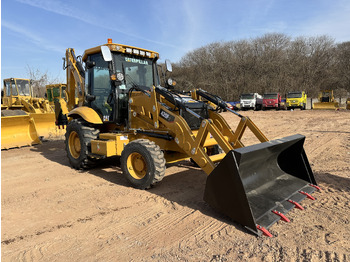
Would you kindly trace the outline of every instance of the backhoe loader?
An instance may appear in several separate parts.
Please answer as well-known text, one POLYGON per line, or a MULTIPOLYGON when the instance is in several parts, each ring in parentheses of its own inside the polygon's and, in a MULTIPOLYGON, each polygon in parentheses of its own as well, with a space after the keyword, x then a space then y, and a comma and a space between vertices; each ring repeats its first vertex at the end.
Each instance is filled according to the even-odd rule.
POLYGON ((1 99, 1 149, 5 149, 41 143, 40 137, 49 137, 58 135, 57 129, 54 123, 55 118, 54 111, 47 100, 43 98, 34 98, 30 79, 10 78, 4 80, 4 88, 1 99))
POLYGON ((338 109, 339 107, 339 103, 335 101, 334 95, 333 94, 333 90, 325 90, 318 93, 318 102, 314 103, 313 105, 313 109, 320 110, 338 109))
MULTIPOLYGON (((64 61, 64 68, 67 73, 67 84, 68 102, 60 99, 55 107, 58 125, 67 125, 65 140, 65 148, 72 168, 81 169, 93 166, 98 159, 119 155, 123 173, 132 186, 139 189, 148 189, 161 181, 165 174, 166 164, 190 158, 208 175, 204 193, 204 200, 216 209, 242 225, 255 234, 271 236, 268 228, 280 219, 288 221, 285 214, 294 207, 302 209, 300 202, 306 197, 314 199, 310 194, 319 189, 303 148, 305 137, 300 134, 270 141, 266 137, 250 119, 230 109, 221 98, 200 89, 192 90, 189 96, 161 86, 157 66, 158 52, 115 43, 109 38, 107 44, 87 49, 81 57, 76 57, 74 49, 68 47, 64 61), (234 132, 219 112, 222 110, 228 111, 240 118, 240 123, 234 132), (247 128, 251 130, 261 143, 245 147, 241 139, 247 128)), ((165 59, 166 70, 171 72, 171 63, 165 59)))

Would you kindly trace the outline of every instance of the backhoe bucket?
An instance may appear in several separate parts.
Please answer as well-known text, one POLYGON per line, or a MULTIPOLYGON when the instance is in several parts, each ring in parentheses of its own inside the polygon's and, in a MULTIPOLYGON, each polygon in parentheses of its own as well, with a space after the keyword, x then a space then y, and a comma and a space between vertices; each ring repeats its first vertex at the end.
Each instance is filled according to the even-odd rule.
POLYGON ((318 110, 334 110, 338 108, 339 108, 339 103, 337 102, 317 102, 313 104, 313 109, 318 110))
POLYGON ((17 115, 15 116, 11 116, 1 117, 1 149, 6 149, 18 147, 27 146, 35 144, 40 144, 41 142, 39 138, 37 133, 35 124, 33 119, 28 115, 17 115))
POLYGON ((247 228, 255 234, 260 235, 273 224, 282 218, 285 218, 285 214, 294 207, 303 208, 298 204, 306 197, 311 197, 311 193, 315 191, 317 187, 315 180, 303 147, 305 137, 300 134, 291 136, 233 150, 231 150, 219 164, 210 174, 207 179, 204 196, 204 200, 211 206, 247 228))
POLYGON ((46 139, 54 138, 65 134, 65 130, 63 129, 58 129, 58 128, 55 124, 55 113, 33 113, 29 115, 34 119, 34 120, 38 134, 38 135, 43 137, 46 139))

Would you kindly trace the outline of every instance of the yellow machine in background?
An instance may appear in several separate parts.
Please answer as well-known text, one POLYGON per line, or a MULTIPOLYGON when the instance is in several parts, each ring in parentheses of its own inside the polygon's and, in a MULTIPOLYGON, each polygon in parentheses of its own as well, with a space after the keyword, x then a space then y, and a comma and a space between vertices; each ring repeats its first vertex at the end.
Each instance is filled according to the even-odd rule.
POLYGON ((55 101, 62 99, 67 100, 66 85, 61 83, 59 84, 54 84, 46 85, 46 90, 47 98, 49 102, 49 103, 54 109, 55 101))
MULTIPOLYGON (((157 52, 125 45, 113 43, 110 38, 107 44, 88 49, 84 53, 81 61, 76 58, 74 49, 67 49, 64 68, 67 73, 67 86, 68 102, 61 98, 55 105, 57 125, 66 125, 65 146, 70 165, 77 169, 84 169, 96 164, 98 159, 119 155, 122 172, 133 187, 141 189, 147 189, 159 183, 164 177, 167 164, 191 158, 208 176, 203 199, 218 210, 256 234, 271 236, 267 229, 273 224, 281 219, 288 221, 284 214, 294 207, 302 208, 299 203, 318 188, 303 148, 305 136, 297 135, 269 141, 252 120, 235 112, 219 97, 200 89, 193 90, 189 96, 182 92, 161 86, 157 63, 159 56, 157 52), (223 109, 241 118, 234 132, 220 113, 223 109), (243 146, 242 137, 248 127, 261 143, 250 146, 243 146)), ((172 72, 170 61, 165 60, 167 72, 172 72)))
POLYGON ((313 109, 320 110, 338 109, 339 107, 339 103, 335 101, 334 95, 333 94, 333 90, 325 90, 320 92, 319 91, 318 100, 319 102, 314 103, 313 105, 313 109))
POLYGON ((59 135, 57 128, 54 123, 55 117, 54 111, 47 100, 43 98, 34 98, 30 79, 9 78, 4 80, 4 88, 1 100, 1 148, 5 149, 41 143, 39 138, 43 137, 47 138, 59 135))
POLYGON ((350 110, 350 98, 347 98, 346 105, 346 109, 349 110, 350 110))

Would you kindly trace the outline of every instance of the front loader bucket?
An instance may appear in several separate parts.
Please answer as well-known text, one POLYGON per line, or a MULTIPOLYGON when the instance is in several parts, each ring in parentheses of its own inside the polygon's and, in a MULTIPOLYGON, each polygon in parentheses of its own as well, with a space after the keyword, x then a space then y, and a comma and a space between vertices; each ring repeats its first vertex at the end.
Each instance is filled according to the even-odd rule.
POLYGON ((30 115, 34 120, 38 134, 38 135, 47 138, 45 139, 54 138, 59 136, 63 136, 65 133, 65 129, 58 129, 58 128, 55 124, 55 113, 31 113, 30 115))
POLYGON ((31 145, 35 144, 39 144, 41 143, 37 133, 35 124, 33 119, 28 115, 17 115, 15 116, 11 116, 1 117, 1 149, 6 149, 31 145))
POLYGON ((303 147, 305 137, 300 134, 291 136, 233 150, 231 150, 219 164, 210 174, 207 179, 204 196, 204 200, 211 206, 258 235, 263 232, 257 228, 263 228, 267 229, 273 224, 279 220, 290 210, 294 207, 300 207, 298 203, 301 201, 315 190, 316 183, 303 147), (283 216, 273 213, 274 211, 280 212, 283 216))
POLYGON ((334 110, 338 108, 339 108, 339 103, 337 102, 317 102, 313 104, 313 109, 318 110, 334 110))

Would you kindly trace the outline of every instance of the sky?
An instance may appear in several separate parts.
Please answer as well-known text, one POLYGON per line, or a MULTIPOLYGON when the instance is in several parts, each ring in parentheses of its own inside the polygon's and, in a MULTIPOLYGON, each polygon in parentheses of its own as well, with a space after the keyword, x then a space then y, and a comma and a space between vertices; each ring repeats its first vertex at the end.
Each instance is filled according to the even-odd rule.
POLYGON ((336 43, 350 41, 350 0, 187 0, 46 0, 1 0, 1 79, 13 77, 18 78, 29 78, 28 68, 48 74, 49 78, 62 82, 66 82, 65 73, 62 68, 62 57, 64 57, 66 48, 74 48, 77 55, 82 54, 86 49, 107 43, 107 38, 112 38, 114 43, 119 43, 156 51, 160 53, 160 63, 169 58, 172 63, 179 62, 188 52, 214 42, 247 39, 258 37, 268 33, 283 33, 291 37, 305 36, 307 37, 325 35, 332 37, 336 43))

